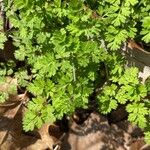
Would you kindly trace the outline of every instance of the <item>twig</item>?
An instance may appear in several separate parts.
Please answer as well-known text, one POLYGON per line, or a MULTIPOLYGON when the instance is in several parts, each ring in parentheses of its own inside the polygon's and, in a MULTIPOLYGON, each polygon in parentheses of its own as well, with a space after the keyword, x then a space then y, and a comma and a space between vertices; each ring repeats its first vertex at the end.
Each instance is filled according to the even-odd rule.
POLYGON ((55 145, 57 146, 52 150, 58 150, 60 148, 59 145, 55 145))

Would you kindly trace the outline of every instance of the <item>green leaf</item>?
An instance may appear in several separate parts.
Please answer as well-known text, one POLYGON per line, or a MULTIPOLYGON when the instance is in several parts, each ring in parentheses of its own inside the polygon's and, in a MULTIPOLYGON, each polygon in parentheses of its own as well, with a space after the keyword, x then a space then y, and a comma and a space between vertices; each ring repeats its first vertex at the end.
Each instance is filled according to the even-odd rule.
POLYGON ((116 14, 116 18, 112 21, 112 24, 115 26, 119 26, 123 23, 125 23, 126 19, 126 17, 124 15, 120 14, 116 14))
POLYGON ((144 35, 142 39, 144 41, 147 43, 149 43, 150 41, 150 30, 146 30, 148 31, 144 30, 140 32, 142 33, 140 34, 144 35))
POLYGON ((15 58, 21 61, 23 61, 25 58, 26 54, 25 47, 21 46, 20 49, 21 50, 16 50, 15 53, 15 58))
POLYGON ((143 40, 147 43, 149 43, 150 41, 150 25, 149 27, 150 21, 150 17, 148 16, 146 17, 144 17, 143 21, 142 19, 142 24, 143 28, 140 34, 144 36, 143 37, 142 40, 143 40))
POLYGON ((23 87, 29 86, 27 85, 29 84, 28 81, 31 77, 28 75, 27 70, 21 69, 20 68, 16 74, 15 72, 15 77, 16 77, 19 84, 23 87))
POLYGON ((150 16, 146 16, 148 17, 143 17, 145 18, 141 21, 143 22, 142 26, 145 28, 150 29, 150 25, 149 27, 150 23, 150 16))
POLYGON ((150 131, 146 131, 145 133, 144 131, 144 135, 145 137, 144 138, 147 144, 150 144, 150 131))
POLYGON ((120 85, 123 84, 125 85, 130 83, 131 84, 135 84, 135 85, 139 83, 138 76, 138 69, 134 67, 126 69, 124 75, 119 79, 119 83, 120 85))
POLYGON ((34 80, 34 82, 29 84, 28 87, 29 92, 33 93, 35 96, 40 95, 42 95, 44 90, 45 83, 43 79, 36 79, 38 80, 34 80))
POLYGON ((46 40, 46 35, 45 34, 41 32, 42 33, 37 34, 37 43, 40 44, 45 42, 46 40))
POLYGON ((118 29, 113 28, 115 27, 111 28, 113 27, 110 28, 109 26, 108 31, 107 33, 106 31, 106 40, 109 42, 107 46, 113 50, 115 50, 119 49, 119 48, 124 41, 125 43, 125 41, 128 36, 128 34, 126 30, 124 29, 122 30, 118 29))
POLYGON ((105 100, 105 97, 104 100, 102 96, 101 98, 102 102, 100 101, 99 106, 100 104, 100 108, 99 109, 101 113, 106 114, 110 113, 113 109, 116 109, 118 105, 116 100, 114 99, 105 100))
POLYGON ((137 4, 138 2, 138 0, 126 0, 125 5, 126 6, 132 5, 133 6, 137 4))
POLYGON ((54 113, 53 115, 54 110, 50 104, 46 104, 44 99, 42 97, 38 97, 33 99, 31 99, 33 100, 28 103, 28 110, 27 110, 23 119, 23 127, 25 131, 30 131, 34 129, 35 127, 40 128, 42 125, 43 124, 47 122, 51 122, 51 123, 55 121, 54 113))
POLYGON ((9 94, 6 92, 0 92, 0 103, 4 103, 9 97, 9 94))
POLYGON ((61 96, 60 94, 60 98, 54 98, 53 100, 53 104, 52 104, 55 110, 55 114, 56 118, 61 119, 64 115, 65 114, 71 114, 74 110, 72 103, 72 102, 71 98, 65 96, 61 96))
POLYGON ((150 114, 149 113, 148 109, 145 107, 143 103, 137 104, 139 103, 134 103, 132 104, 128 104, 126 108, 127 108, 127 110, 129 113, 128 120, 135 124, 136 124, 141 128, 147 127, 146 126, 146 121, 147 123, 146 116, 146 115, 150 114))
POLYGON ((28 1, 29 0, 14 0, 15 7, 19 9, 21 9, 25 7, 26 5, 27 7, 28 1))

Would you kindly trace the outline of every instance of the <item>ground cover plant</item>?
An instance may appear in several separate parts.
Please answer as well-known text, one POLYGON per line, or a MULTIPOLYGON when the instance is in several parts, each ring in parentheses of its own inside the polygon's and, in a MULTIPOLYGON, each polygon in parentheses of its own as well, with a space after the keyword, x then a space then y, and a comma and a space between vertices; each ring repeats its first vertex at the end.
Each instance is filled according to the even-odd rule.
POLYGON ((12 40, 15 47, 13 52, 14 56, 9 59, 5 59, 1 62, 0 79, 2 85, 8 76, 17 79, 17 87, 12 85, 4 92, 0 92, 0 101, 3 102, 18 89, 29 92, 31 98, 27 104, 27 110, 23 119, 23 127, 26 132, 35 128, 40 128, 43 123, 48 122, 54 122, 63 118, 63 116, 70 116, 79 108, 89 108, 91 104, 89 98, 93 93, 95 97, 93 101, 97 103, 97 110, 103 114, 107 114, 116 109, 121 104, 125 105, 128 113, 128 120, 137 125, 145 131, 146 141, 150 143, 149 111, 150 103, 146 97, 150 91, 149 84, 142 84, 138 78, 138 69, 134 67, 126 68, 126 61, 122 55, 122 49, 130 38, 142 42, 147 46, 150 42, 150 0, 105 0, 101 1, 91 0, 40 0, 6 0, 2 2, 3 10, 3 15, 5 14, 9 20, 11 27, 5 29, 6 25, 1 18, 0 25, 1 23, 0 46, 3 50, 4 44, 7 40, 12 40))

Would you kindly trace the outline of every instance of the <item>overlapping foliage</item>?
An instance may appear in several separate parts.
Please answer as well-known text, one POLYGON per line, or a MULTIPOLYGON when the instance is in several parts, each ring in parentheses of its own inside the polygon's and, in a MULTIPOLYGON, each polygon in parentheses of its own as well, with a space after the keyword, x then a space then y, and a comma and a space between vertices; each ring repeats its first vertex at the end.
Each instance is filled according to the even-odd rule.
MULTIPOLYGON (((149 125, 149 102, 145 98, 148 91, 148 86, 141 84, 138 79, 138 70, 135 68, 125 68, 125 62, 121 54, 121 46, 130 38, 134 38, 149 43, 150 41, 150 19, 149 15, 150 11, 150 7, 149 0, 105 0, 101 1, 95 0, 63 0, 65 1, 57 0, 50 1, 48 0, 13 0, 15 1, 5 0, 5 10, 10 21, 13 27, 7 34, 1 33, 0 44, 1 48, 7 36, 12 38, 16 47, 14 54, 15 58, 14 63, 5 62, 6 67, 2 64, 3 69, 1 75, 2 76, 10 75, 18 79, 18 86, 25 88, 31 93, 33 98, 28 102, 28 109, 23 120, 23 126, 25 131, 33 130, 35 127, 39 127, 44 123, 49 121, 53 122, 58 119, 60 119, 65 115, 70 115, 78 108, 88 108, 89 96, 102 84, 102 88, 97 95, 97 100, 100 112, 106 114, 117 108, 119 104, 124 104, 129 114, 128 120, 138 125, 148 131, 149 125), (17 66, 18 62, 25 65, 17 66), (103 77, 106 76, 105 81, 103 77)), ((149 132, 145 132, 147 137, 150 136, 149 132)))

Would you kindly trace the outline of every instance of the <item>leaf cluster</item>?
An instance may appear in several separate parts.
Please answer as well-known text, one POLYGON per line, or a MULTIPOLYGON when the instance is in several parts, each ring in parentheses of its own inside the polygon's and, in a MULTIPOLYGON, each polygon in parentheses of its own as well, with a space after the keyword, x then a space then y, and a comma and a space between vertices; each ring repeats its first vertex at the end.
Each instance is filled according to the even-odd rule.
MULTIPOLYGON (((149 15, 150 11, 150 7, 149 0, 108 0, 98 1, 92 0, 88 1, 82 0, 56 0, 52 1, 44 0, 14 0, 13 2, 5 0, 5 10, 10 22, 14 29, 9 35, 12 39, 16 48, 14 53, 15 59, 11 65, 7 62, 1 65, 0 76, 3 77, 8 75, 17 79, 19 87, 27 90, 32 96, 27 106, 27 110, 23 120, 23 127, 25 131, 33 130, 35 127, 39 128, 44 122, 53 122, 61 118, 65 115, 70 116, 77 108, 88 108, 89 104, 89 96, 96 90, 98 86, 103 85, 96 99, 99 105, 99 109, 101 113, 106 114, 117 108, 121 104, 125 105, 129 115, 128 119, 132 122, 145 129, 147 128, 149 112, 149 106, 145 98, 149 90, 148 85, 144 85, 139 82, 137 68, 126 68, 124 59, 119 51, 122 45, 130 38, 139 38, 147 43, 150 43, 150 29, 149 25, 150 19, 149 15)), ((2 47, 6 39, 4 34, 0 34, 0 47, 2 47)), ((3 97, 8 96, 3 93, 3 97)))

